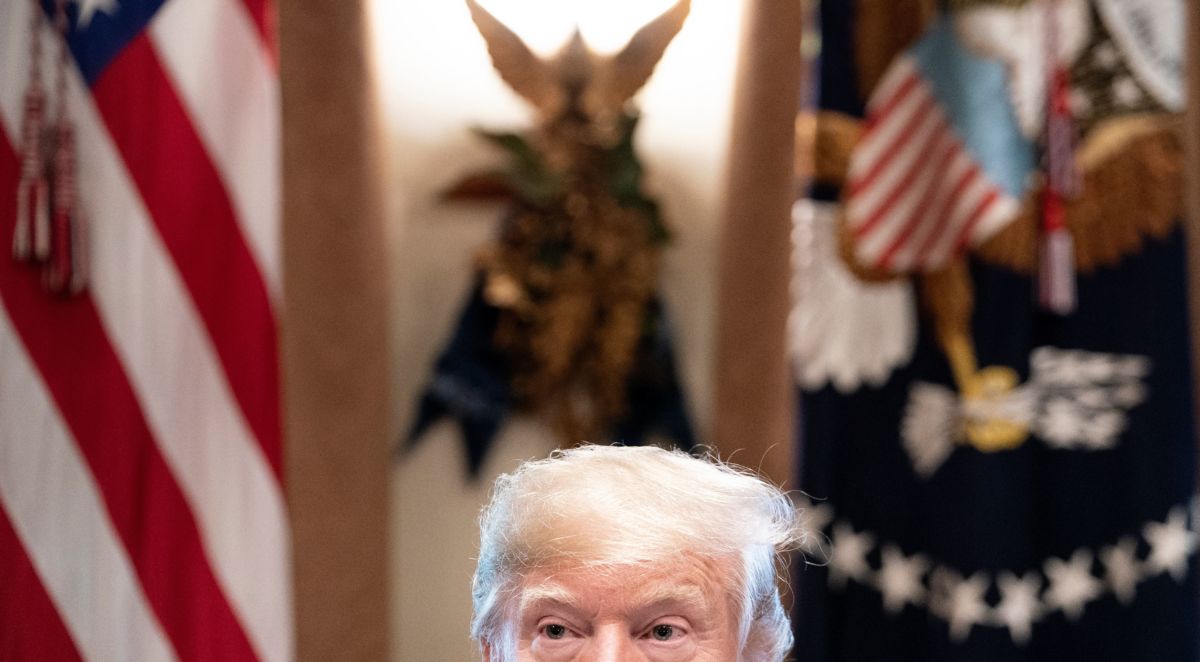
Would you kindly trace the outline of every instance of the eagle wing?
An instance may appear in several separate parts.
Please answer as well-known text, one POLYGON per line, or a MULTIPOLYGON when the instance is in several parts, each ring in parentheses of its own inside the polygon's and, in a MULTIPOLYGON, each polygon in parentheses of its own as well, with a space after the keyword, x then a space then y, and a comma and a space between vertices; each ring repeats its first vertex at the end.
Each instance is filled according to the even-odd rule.
POLYGON ((854 46, 860 96, 868 97, 897 55, 916 42, 935 18, 938 4, 936 0, 864 0, 857 3, 854 46))
MULTIPOLYGON (((1096 127, 1076 155, 1082 177, 1081 195, 1066 204, 1066 222, 1074 241, 1076 270, 1087 274, 1099 267, 1116 265, 1123 257, 1139 251, 1147 237, 1162 238, 1173 229, 1183 212, 1183 146, 1179 136, 1179 118, 1168 115, 1140 116, 1115 118, 1096 127)), ((986 261, 1007 267, 1024 274, 1032 274, 1037 268, 1039 187, 1027 196, 1017 219, 979 246, 975 252, 986 261)))
POLYGON ((563 101, 563 94, 558 85, 551 67, 544 61, 536 56, 516 34, 485 9, 475 0, 466 0, 473 21, 485 41, 495 69, 504 81, 519 95, 543 112, 549 112, 561 105, 563 101))
POLYGON ((585 92, 584 103, 592 114, 618 109, 646 83, 669 44, 680 31, 690 11, 691 0, 678 0, 674 5, 637 31, 623 49, 612 57, 598 63, 594 80, 585 92))

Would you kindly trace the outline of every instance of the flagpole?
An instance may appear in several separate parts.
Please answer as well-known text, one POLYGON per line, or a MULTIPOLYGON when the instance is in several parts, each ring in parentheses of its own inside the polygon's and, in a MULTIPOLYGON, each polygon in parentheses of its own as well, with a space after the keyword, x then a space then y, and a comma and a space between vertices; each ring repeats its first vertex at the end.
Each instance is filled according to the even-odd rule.
POLYGON ((801 2, 747 1, 736 88, 724 206, 718 250, 717 327, 713 425, 714 445, 726 456, 736 451, 736 462, 760 468, 773 482, 789 484, 794 452, 794 409, 792 380, 786 353, 786 326, 789 309, 791 207, 796 193, 793 168, 795 116, 797 112, 802 61, 800 49, 801 2))

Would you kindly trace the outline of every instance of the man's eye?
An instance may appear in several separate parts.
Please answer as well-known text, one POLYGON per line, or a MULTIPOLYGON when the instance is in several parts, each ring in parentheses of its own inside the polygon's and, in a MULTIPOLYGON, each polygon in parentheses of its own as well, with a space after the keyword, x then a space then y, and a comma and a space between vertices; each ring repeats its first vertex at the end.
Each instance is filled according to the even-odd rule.
POLYGON ((654 639, 661 641, 669 641, 675 634, 675 629, 673 626, 665 624, 661 624, 653 627, 651 633, 654 639))
POLYGON ((567 634, 567 628, 560 624, 547 624, 543 629, 545 635, 551 639, 561 639, 567 634))

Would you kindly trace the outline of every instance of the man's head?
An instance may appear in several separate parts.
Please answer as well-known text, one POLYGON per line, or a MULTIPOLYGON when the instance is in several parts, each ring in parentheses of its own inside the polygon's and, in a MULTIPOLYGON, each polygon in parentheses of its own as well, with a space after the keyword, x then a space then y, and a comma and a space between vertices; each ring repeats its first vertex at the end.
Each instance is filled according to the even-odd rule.
POLYGON ((500 477, 481 523, 481 550, 473 588, 475 613, 472 630, 490 662, 556 662, 580 659, 644 660, 653 662, 779 662, 791 644, 790 624, 779 597, 776 581, 781 552, 791 548, 802 534, 795 510, 783 492, 749 473, 718 462, 651 447, 587 446, 555 453, 550 459, 526 463, 515 472, 500 477))

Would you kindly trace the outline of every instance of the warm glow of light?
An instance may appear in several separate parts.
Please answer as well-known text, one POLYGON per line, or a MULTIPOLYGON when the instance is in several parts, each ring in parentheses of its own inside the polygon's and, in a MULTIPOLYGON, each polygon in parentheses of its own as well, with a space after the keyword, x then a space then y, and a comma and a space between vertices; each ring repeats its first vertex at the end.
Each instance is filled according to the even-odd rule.
MULTIPOLYGON (((582 0, 480 0, 481 5, 520 36, 531 49, 544 56, 556 52, 570 36, 577 24, 578 6, 582 4, 582 0)), ((431 0, 437 2, 447 0, 431 0)), ((454 2, 460 0, 448 0, 454 2)))
MULTIPOLYGON (((471 20, 464 0, 372 0, 370 17, 377 80, 392 157, 392 184, 415 204, 479 164, 497 156, 469 133, 472 126, 518 131, 534 125, 534 112, 494 72, 485 44, 471 20)), ((688 198, 695 204, 716 204, 728 139, 734 73, 744 0, 692 0, 690 16, 665 54, 646 87, 633 100, 643 116, 636 139, 648 166, 651 187, 660 177, 693 187, 688 198)), ((593 48, 611 50, 622 46, 637 29, 672 6, 672 0, 481 0, 497 16, 543 53, 555 51, 570 34, 577 16, 593 48)))
MULTIPOLYGON (((463 0, 371 0, 372 35, 382 95, 393 127, 402 131, 439 132, 468 123, 513 122, 528 116, 525 108, 491 70, 484 43, 476 31, 463 0)), ((691 12, 680 35, 674 40, 647 93, 671 105, 670 96, 692 105, 706 95, 708 103, 695 108, 698 121, 705 121, 701 108, 724 107, 735 60, 742 1, 725 0, 692 0, 691 12)), ((482 5, 517 33, 536 52, 545 57, 560 49, 577 25, 590 47, 601 53, 617 52, 640 27, 671 7, 675 0, 479 0, 482 5)))
POLYGON ((599 52, 617 52, 641 26, 652 20, 674 4, 674 0, 588 0, 579 4, 579 23, 583 37, 592 48, 599 52))
POLYGON ((479 0, 482 5, 520 35, 533 50, 544 55, 552 54, 560 48, 577 26, 585 40, 593 50, 604 54, 618 51, 640 27, 668 8, 675 0, 479 0))

